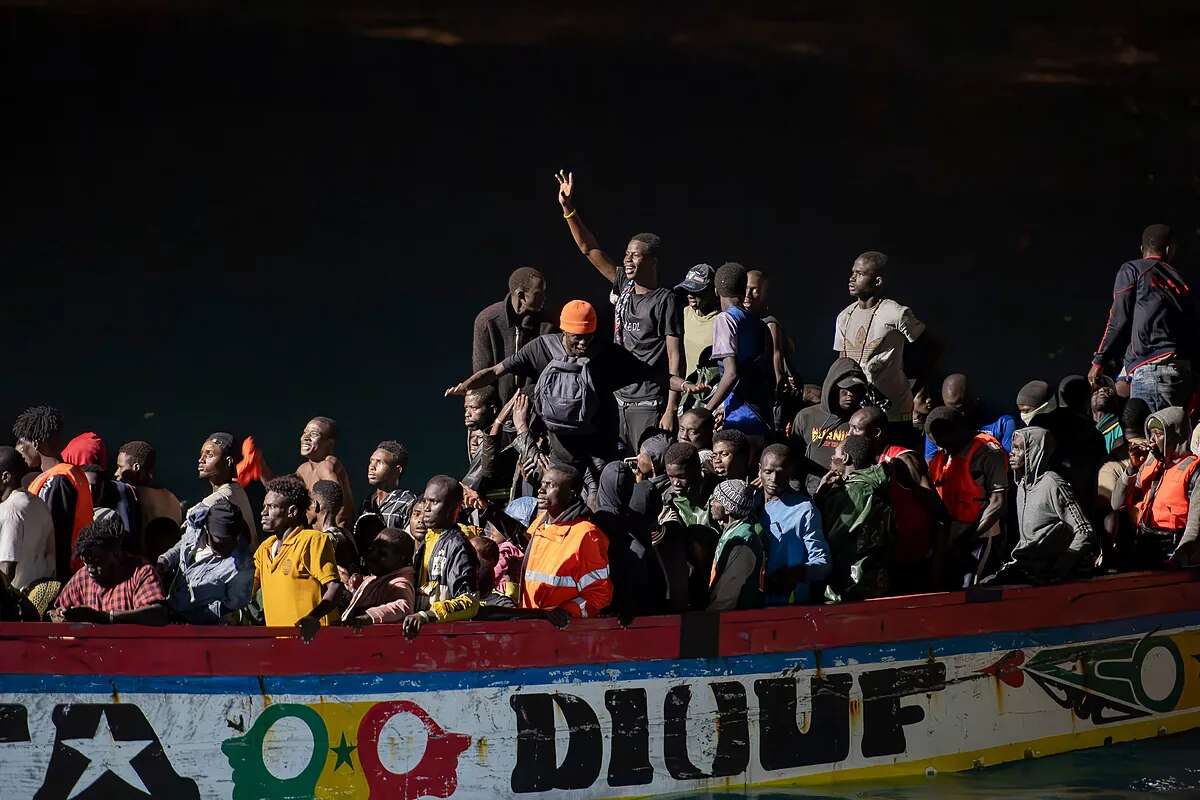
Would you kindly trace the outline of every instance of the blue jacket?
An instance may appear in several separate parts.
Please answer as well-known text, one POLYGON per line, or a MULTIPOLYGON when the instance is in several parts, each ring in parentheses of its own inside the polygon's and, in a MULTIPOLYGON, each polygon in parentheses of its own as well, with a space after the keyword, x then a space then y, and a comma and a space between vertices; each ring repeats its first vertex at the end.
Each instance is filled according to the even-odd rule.
POLYGON ((806 579, 799 581, 792 591, 786 594, 770 593, 766 595, 767 605, 807 604, 822 589, 832 567, 827 543, 823 531, 821 514, 807 495, 791 492, 765 504, 761 516, 764 543, 766 552, 766 573, 769 585, 770 575, 781 568, 803 565, 807 567, 806 579))
POLYGON ((1116 359, 1124 347, 1122 366, 1130 373, 1150 359, 1172 353, 1182 358, 1192 358, 1197 324, 1193 297, 1189 286, 1174 267, 1158 258, 1144 258, 1125 262, 1118 271, 1113 290, 1113 301, 1101 341, 1094 356, 1093 364, 1116 359))
POLYGON ((211 555, 197 562, 196 555, 203 526, 202 520, 196 519, 196 512, 202 508, 207 512, 207 507, 199 506, 189 514, 180 541, 158 559, 158 566, 170 609, 188 622, 194 624, 220 624, 224 615, 243 609, 252 600, 255 569, 248 542, 243 540, 228 557, 222 558, 211 555))

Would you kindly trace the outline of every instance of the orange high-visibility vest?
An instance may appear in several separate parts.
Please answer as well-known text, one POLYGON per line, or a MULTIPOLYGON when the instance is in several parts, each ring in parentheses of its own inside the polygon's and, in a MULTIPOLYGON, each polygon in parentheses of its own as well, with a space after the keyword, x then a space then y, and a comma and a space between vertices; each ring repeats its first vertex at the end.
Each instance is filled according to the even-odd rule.
POLYGON ((551 523, 543 515, 535 519, 529 529, 530 539, 526 553, 521 595, 521 608, 545 609, 560 608, 573 617, 594 617, 611 604, 613 591, 609 573, 608 540, 604 533, 593 523, 585 519, 559 524, 551 523))
POLYGON ((1001 448, 1000 443, 993 435, 981 432, 974 435, 971 445, 961 457, 951 458, 945 450, 938 450, 929 464, 931 480, 951 518, 959 523, 972 524, 979 520, 987 503, 987 494, 971 475, 970 466, 973 459, 980 449, 989 445, 1001 448))
POLYGON ((1139 471, 1135 485, 1142 491, 1142 497, 1136 505, 1138 526, 1164 531, 1179 532, 1185 528, 1189 509, 1189 484, 1193 475, 1200 466, 1200 459, 1195 455, 1188 455, 1173 465, 1162 470, 1158 480, 1157 492, 1153 490, 1155 475, 1161 466, 1155 457, 1148 458, 1139 471))
POLYGON ((33 495, 40 495, 40 491, 52 479, 59 476, 65 477, 73 486, 77 495, 70 537, 69 550, 72 571, 82 564, 74 555, 75 544, 81 530, 93 521, 93 505, 90 485, 84 472, 77 466, 61 461, 59 464, 41 473, 28 487, 28 492, 33 495))

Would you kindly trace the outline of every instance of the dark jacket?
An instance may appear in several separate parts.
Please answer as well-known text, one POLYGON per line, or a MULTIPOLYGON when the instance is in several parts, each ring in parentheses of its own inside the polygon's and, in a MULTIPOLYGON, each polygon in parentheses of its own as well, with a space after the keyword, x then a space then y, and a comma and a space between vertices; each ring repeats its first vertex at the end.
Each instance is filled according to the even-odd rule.
POLYGON ((1189 286, 1175 268, 1158 258, 1143 258, 1127 262, 1118 270, 1113 291, 1113 300, 1105 330, 1094 357, 1094 364, 1116 359, 1124 346, 1123 365, 1129 373, 1148 360, 1173 352, 1182 358, 1192 358, 1197 323, 1193 296, 1189 286))
MULTIPOLYGON (((472 352, 472 372, 498 364, 538 336, 552 332, 556 327, 554 321, 543 312, 518 317, 513 310, 510 294, 500 301, 484 308, 475 319, 472 352)), ((497 389, 502 404, 507 403, 520 387, 531 386, 534 381, 515 375, 505 375, 498 380, 497 389)))
POLYGON ((812 463, 808 465, 810 474, 806 482, 809 495, 814 493, 823 473, 830 468, 832 456, 837 447, 848 435, 850 414, 842 415, 838 406, 838 394, 837 383, 849 375, 856 375, 866 383, 866 377, 856 360, 842 357, 833 362, 822 385, 821 403, 801 410, 794 419, 792 434, 796 451, 805 455, 812 463))
POLYGON ((459 527, 455 526, 442 532, 433 547, 428 560, 428 574, 424 571, 426 545, 424 541, 418 543, 413 559, 414 568, 420 584, 417 588, 417 602, 420 610, 430 610, 440 623, 472 619, 478 611, 478 560, 472 547, 459 527))

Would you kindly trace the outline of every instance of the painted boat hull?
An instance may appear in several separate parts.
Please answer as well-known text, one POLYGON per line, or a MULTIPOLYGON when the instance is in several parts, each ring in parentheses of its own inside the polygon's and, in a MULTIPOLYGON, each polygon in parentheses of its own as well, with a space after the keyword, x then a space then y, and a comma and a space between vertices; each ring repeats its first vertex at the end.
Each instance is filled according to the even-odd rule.
POLYGON ((713 788, 822 783, 960 770, 1193 729, 1200 718, 1200 583, 1192 571, 1122 576, 1054 587, 911 596, 848 605, 647 618, 624 630, 611 620, 581 621, 560 632, 541 622, 457 624, 406 642, 393 625, 357 632, 328 628, 309 646, 284 629, 39 625, 0 625, 0 796, 7 798, 239 798, 600 797, 653 795, 713 788))

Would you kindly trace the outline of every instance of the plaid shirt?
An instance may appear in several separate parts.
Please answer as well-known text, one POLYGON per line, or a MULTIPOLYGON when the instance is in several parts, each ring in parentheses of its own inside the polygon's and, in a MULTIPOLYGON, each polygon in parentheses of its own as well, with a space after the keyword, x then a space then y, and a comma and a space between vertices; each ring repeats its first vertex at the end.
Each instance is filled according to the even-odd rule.
POLYGON ((353 528, 353 537, 361 549, 380 531, 386 528, 407 529, 412 508, 418 498, 412 491, 398 487, 388 494, 382 503, 376 503, 375 492, 371 491, 364 500, 359 517, 355 522, 353 528))
POLYGON ((128 577, 110 588, 102 586, 91 577, 86 567, 78 569, 60 593, 55 603, 56 609, 82 606, 106 612, 117 613, 136 610, 157 603, 162 603, 166 600, 154 568, 143 560, 127 555, 122 569, 129 573, 128 577))

